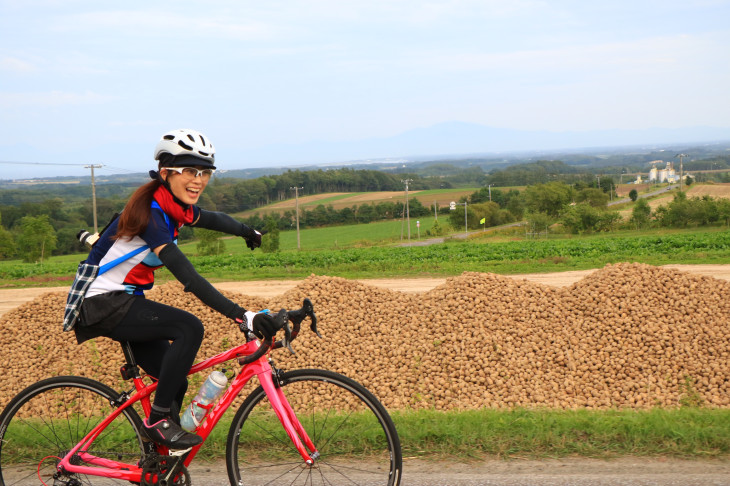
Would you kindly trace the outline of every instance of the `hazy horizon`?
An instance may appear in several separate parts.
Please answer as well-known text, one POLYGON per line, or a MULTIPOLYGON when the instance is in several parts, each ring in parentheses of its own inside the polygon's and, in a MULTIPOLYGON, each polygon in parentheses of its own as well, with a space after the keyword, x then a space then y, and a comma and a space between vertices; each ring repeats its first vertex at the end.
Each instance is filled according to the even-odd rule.
MULTIPOLYGON (((590 142, 613 145, 609 131, 655 132, 706 127, 730 131, 730 24, 730 0, 577 2, 570 0, 493 0, 315 1, 293 0, 258 3, 216 0, 202 4, 183 0, 110 4, 90 0, 0 2, 0 161, 79 164, 63 168, 84 173, 82 165, 103 164, 110 173, 140 172, 153 165, 151 153, 162 133, 175 128, 194 128, 206 134, 215 144, 221 163, 236 163, 238 168, 396 156, 427 155, 435 150, 497 152, 528 143, 497 136, 479 143, 479 138, 455 135, 436 136, 435 127, 454 124, 498 130, 554 134, 552 138, 527 142, 558 143, 560 134, 605 134, 607 138, 590 142)), ((33 166, 30 173, 55 171, 54 166, 33 166)), ((2 165, 5 174, 13 173, 13 165, 2 165)))

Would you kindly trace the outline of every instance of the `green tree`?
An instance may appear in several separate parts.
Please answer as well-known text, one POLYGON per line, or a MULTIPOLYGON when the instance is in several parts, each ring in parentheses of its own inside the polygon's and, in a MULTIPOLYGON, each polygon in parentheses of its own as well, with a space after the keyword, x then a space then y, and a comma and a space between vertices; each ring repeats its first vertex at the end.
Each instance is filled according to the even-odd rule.
POLYGON ((18 252, 24 262, 36 262, 41 261, 55 249, 57 241, 56 233, 51 224, 47 215, 41 215, 37 216, 26 216, 20 219, 18 224, 20 229, 17 238, 17 244, 18 252))
POLYGON ((611 231, 620 219, 620 215, 612 211, 604 211, 598 208, 593 207, 589 203, 585 202, 571 206, 565 210, 561 218, 561 223, 573 233, 577 234, 607 231, 611 231))
POLYGON ((427 236, 441 236, 445 235, 448 231, 445 225, 439 224, 439 220, 435 220, 434 223, 429 230, 425 231, 427 236))
POLYGON ((280 247, 280 232, 276 220, 270 216, 265 217, 265 224, 264 229, 266 230, 266 234, 262 238, 261 250, 265 253, 274 253, 279 251, 280 247))
POLYGON ((636 189, 631 189, 628 195, 631 200, 631 201, 636 202, 638 198, 638 193, 636 189))
POLYGON ((547 236, 550 226, 554 223, 554 219, 546 213, 536 212, 526 213, 525 218, 527 221, 527 232, 529 236, 535 237, 539 237, 540 234, 547 236))
POLYGON ((591 206, 595 208, 606 208, 609 200, 609 195, 602 190, 598 188, 586 188, 580 191, 579 191, 576 198, 576 202, 586 202, 591 206))
POLYGON ((195 229, 195 234, 199 240, 197 246, 196 246, 198 254, 206 256, 212 256, 221 254, 225 252, 225 242, 220 238, 223 233, 212 230, 201 228, 195 229))
POLYGON ((639 199, 635 204, 632 211, 631 222, 636 225, 636 228, 639 229, 644 227, 650 223, 651 219, 651 208, 648 203, 645 199, 639 199))
POLYGON ((547 214, 552 217, 558 217, 564 206, 571 202, 571 191, 570 186, 560 182, 552 182, 545 184, 538 184, 526 187, 524 194, 526 207, 532 213, 538 212, 547 214))
POLYGON ((7 230, 4 226, 0 225, 0 259, 6 259, 10 258, 15 255, 16 249, 15 241, 11 232, 7 230))

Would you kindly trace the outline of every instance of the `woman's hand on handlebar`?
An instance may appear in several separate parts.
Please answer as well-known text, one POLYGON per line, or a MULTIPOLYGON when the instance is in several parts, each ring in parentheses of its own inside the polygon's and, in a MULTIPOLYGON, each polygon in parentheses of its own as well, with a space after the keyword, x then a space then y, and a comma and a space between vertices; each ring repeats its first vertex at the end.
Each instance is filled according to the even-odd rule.
POLYGON ((271 341, 278 331, 286 325, 287 319, 287 311, 283 309, 275 315, 270 314, 267 312, 256 312, 246 311, 240 319, 235 319, 239 324, 240 330, 245 333, 252 333, 260 339, 271 341))
POLYGON ((283 308, 275 316, 267 313, 257 313, 253 318, 252 332, 259 338, 268 341, 272 339, 280 329, 281 329, 286 325, 287 319, 287 313, 283 308))

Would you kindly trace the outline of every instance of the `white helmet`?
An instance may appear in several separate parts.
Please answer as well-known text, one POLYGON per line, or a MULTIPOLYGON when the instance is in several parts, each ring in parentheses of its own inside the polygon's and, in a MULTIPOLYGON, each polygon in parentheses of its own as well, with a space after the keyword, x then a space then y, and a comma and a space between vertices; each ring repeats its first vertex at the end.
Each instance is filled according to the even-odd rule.
POLYGON ((165 133, 155 148, 154 156, 155 160, 160 160, 161 154, 168 153, 174 156, 187 155, 196 157, 203 160, 202 165, 209 165, 213 166, 215 161, 215 149, 208 139, 202 134, 194 130, 188 129, 178 129, 165 133))

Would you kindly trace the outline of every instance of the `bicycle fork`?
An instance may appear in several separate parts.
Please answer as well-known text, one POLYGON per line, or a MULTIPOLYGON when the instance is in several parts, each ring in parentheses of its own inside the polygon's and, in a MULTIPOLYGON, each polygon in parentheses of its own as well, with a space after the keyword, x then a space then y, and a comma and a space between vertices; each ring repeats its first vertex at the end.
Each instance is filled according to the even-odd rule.
POLYGON ((269 372, 264 372, 258 375, 261 384, 276 414, 290 439, 308 466, 313 466, 320 455, 312 441, 307 434, 285 396, 279 382, 279 370, 272 365, 269 372))

